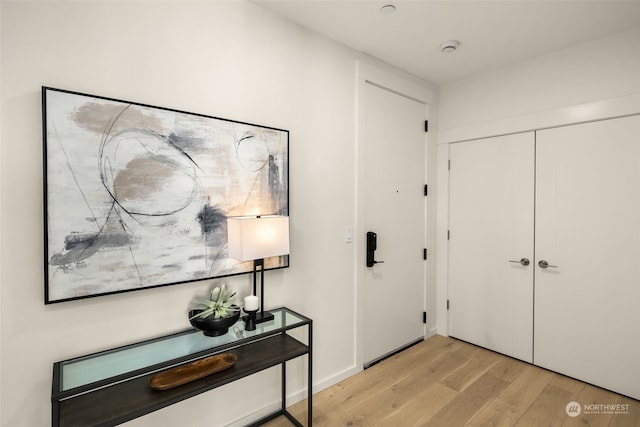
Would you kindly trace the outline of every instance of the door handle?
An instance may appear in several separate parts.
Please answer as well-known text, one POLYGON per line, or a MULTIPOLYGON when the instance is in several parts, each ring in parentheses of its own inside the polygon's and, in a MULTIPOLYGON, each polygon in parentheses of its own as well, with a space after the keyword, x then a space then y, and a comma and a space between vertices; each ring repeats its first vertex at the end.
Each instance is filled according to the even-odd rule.
POLYGON ((384 261, 375 261, 375 251, 377 248, 377 237, 376 233, 372 232, 367 232, 366 237, 366 267, 372 267, 376 264, 380 263, 384 263, 384 261))
POLYGON ((514 263, 518 263, 522 265, 523 266, 527 266, 530 264, 530 260, 527 258, 522 258, 518 261, 514 260, 510 260, 507 262, 514 263))
POLYGON ((549 268, 557 268, 557 266, 555 265, 551 265, 545 260, 540 260, 538 263, 538 265, 539 267, 544 269, 549 268))

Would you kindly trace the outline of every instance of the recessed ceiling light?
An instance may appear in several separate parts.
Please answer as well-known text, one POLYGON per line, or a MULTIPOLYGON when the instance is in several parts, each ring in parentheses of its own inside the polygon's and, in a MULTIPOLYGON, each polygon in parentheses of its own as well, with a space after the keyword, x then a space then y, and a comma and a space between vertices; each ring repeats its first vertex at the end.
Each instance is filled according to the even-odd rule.
POLYGON ((380 8, 380 12, 385 15, 389 15, 393 14, 396 10, 396 8, 395 6, 391 4, 386 4, 388 5, 385 5, 380 8))
POLYGON ((451 53, 455 51, 460 45, 460 42, 456 40, 448 40, 440 44, 440 48, 442 52, 447 53, 451 53))

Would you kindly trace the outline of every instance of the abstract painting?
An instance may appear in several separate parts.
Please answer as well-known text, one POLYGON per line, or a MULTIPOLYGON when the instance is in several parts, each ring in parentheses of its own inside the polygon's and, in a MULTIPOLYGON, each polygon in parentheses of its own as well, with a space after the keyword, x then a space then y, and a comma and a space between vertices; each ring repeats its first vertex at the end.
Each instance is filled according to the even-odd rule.
MULTIPOLYGON (((226 218, 233 216, 277 214, 289 216, 288 195, 288 131, 230 120, 52 88, 42 87, 44 156, 45 262, 45 304, 251 272, 253 263, 234 260, 227 255, 226 218)), ((265 260, 265 268, 280 268, 289 266, 288 255, 265 260)))

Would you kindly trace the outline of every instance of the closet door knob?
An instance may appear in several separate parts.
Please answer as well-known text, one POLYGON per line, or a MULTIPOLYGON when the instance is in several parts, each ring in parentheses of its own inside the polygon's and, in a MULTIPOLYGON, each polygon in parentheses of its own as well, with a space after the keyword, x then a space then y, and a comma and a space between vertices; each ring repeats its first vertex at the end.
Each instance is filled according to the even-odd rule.
POLYGON ((530 263, 529 259, 525 258, 523 258, 518 261, 514 260, 510 260, 507 262, 514 263, 518 263, 522 265, 523 266, 528 266, 530 263))
POLYGON ((549 268, 557 268, 557 266, 555 265, 551 265, 545 260, 540 260, 538 263, 539 267, 544 269, 549 268))

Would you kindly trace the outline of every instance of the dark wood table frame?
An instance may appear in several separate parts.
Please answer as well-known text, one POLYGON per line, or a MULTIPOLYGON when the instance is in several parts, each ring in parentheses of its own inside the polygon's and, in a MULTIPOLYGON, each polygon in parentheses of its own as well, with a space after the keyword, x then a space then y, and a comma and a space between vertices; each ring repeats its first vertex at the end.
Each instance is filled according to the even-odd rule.
POLYGON ((141 344, 154 342, 185 334, 193 333, 192 329, 102 352, 54 363, 53 367, 52 406, 52 427, 82 426, 115 426, 205 392, 275 366, 281 364, 281 409, 250 424, 255 427, 283 415, 297 426, 303 426, 286 408, 286 362, 306 354, 308 366, 307 391, 307 426, 312 426, 312 320, 282 306, 270 312, 281 311, 284 318, 287 312, 301 320, 291 325, 287 325, 259 334, 182 357, 139 369, 67 390, 62 390, 62 364, 114 352, 141 344), (150 388, 149 381, 154 374, 177 364, 186 363, 226 351, 232 351, 238 359, 235 365, 229 369, 168 390, 158 391, 150 388), (303 343, 289 335, 286 331, 307 326, 308 344, 303 343))

